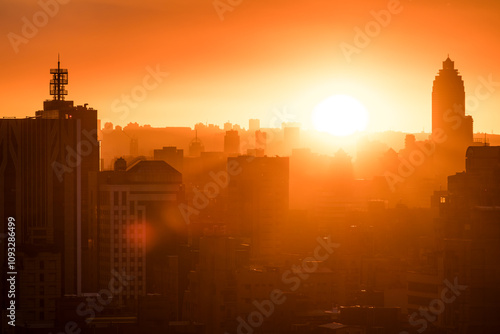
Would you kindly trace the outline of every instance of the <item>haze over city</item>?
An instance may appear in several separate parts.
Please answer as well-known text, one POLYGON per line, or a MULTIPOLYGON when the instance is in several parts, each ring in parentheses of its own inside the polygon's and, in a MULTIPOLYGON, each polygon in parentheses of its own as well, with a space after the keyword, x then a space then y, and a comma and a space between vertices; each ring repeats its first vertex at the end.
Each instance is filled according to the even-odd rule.
POLYGON ((5 0, 0 4, 1 60, 5 67, 0 82, 3 95, 0 105, 0 274, 1 333, 40 333, 305 334, 465 334, 500 333, 500 133, 499 2, 483 0, 288 1, 228 0, 194 1, 38 0, 5 0))
MULTIPOLYGON (((211 1, 144 1, 138 2, 73 0, 61 5, 57 14, 49 19, 26 43, 13 44, 7 37, 2 39, 1 62, 6 64, 0 84, 4 97, 0 103, 1 110, 12 110, 11 116, 24 116, 27 110, 37 109, 47 93, 38 88, 47 84, 42 69, 53 66, 54 55, 60 53, 65 66, 71 68, 72 92, 75 101, 89 102, 100 112, 99 117, 123 126, 130 122, 160 126, 192 126, 199 121, 221 125, 227 121, 244 125, 250 117, 261 119, 265 127, 269 126, 273 109, 286 107, 305 128, 313 128, 311 114, 315 106, 327 97, 337 94, 351 95, 365 105, 371 118, 366 130, 373 132, 391 130, 407 132, 430 132, 430 81, 441 61, 448 54, 459 64, 466 83, 466 94, 473 95, 482 78, 492 77, 494 82, 500 82, 500 72, 495 55, 499 52, 497 44, 491 42, 500 38, 499 20, 500 4, 487 0, 473 1, 423 0, 398 2, 396 11, 379 30, 373 27, 369 43, 355 45, 356 27, 363 31, 375 19, 372 13, 387 10, 391 1, 271 1, 235 1, 231 9, 217 10, 211 1), (112 108, 113 103, 141 83, 148 69, 157 67, 170 74, 123 118, 123 114, 112 108), (359 49, 347 59, 341 47, 343 42, 359 49), (32 92, 26 99, 25 91, 32 92)), ((24 16, 29 22, 43 8, 35 1, 7 0, 0 4, 1 31, 23 37, 24 16)), ((477 132, 500 132, 497 112, 500 96, 498 92, 470 110, 477 132)))

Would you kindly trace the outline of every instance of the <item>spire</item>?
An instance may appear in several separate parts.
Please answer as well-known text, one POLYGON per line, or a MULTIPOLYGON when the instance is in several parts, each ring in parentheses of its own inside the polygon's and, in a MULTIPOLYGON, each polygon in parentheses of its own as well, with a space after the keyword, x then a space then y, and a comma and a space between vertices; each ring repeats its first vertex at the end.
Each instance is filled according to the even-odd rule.
POLYGON ((447 58, 443 63, 443 69, 448 69, 453 70, 454 68, 454 61, 451 60, 449 56, 449 53, 447 58))
POLYGON ((57 69, 50 69, 50 74, 52 74, 52 79, 50 82, 50 95, 53 95, 53 100, 64 100, 64 96, 68 94, 68 91, 64 89, 68 82, 68 69, 61 69, 60 64, 60 56, 58 52, 58 64, 57 69))

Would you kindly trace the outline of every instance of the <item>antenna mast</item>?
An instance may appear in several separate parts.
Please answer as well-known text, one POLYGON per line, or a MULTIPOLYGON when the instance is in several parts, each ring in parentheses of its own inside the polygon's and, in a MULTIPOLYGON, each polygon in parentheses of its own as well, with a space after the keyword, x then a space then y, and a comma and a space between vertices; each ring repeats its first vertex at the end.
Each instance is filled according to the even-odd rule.
POLYGON ((50 72, 53 76, 50 82, 50 93, 53 97, 53 100, 57 100, 59 101, 64 100, 64 96, 68 94, 68 91, 64 88, 68 83, 68 69, 60 69, 60 58, 58 53, 58 64, 57 69, 50 69, 50 72))

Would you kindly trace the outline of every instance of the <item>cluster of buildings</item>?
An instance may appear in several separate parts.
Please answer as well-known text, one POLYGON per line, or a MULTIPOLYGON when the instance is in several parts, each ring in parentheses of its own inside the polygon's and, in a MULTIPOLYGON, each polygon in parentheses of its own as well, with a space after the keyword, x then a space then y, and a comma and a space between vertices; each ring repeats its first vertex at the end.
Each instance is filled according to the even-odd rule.
MULTIPOLYGON (((156 146, 149 157, 139 154, 138 136, 147 131, 153 147, 160 131, 132 125, 119 131, 98 126, 97 110, 65 100, 68 70, 52 68, 51 93, 52 97, 35 116, 22 119, 0 118, 0 210, 3 232, 7 232, 7 216, 16 218, 17 315, 15 329, 3 323, 2 332, 41 333, 79 329, 83 333, 129 333, 159 331, 170 333, 396 333, 490 333, 499 332, 500 289, 496 286, 500 273, 500 147, 473 141, 472 118, 464 114, 465 96, 463 81, 448 57, 433 84, 432 136, 419 140, 408 134, 402 151, 387 149, 381 156, 363 161, 378 170, 369 178, 358 178, 359 169, 342 149, 329 158, 299 147, 299 127, 286 125, 279 133, 260 128, 259 120, 251 120, 248 132, 227 123, 223 131, 214 128, 212 141, 197 136, 209 127, 198 124, 186 150, 180 143, 192 132, 181 127, 172 132, 172 141, 156 146), (279 138, 280 148, 291 153, 285 156, 269 156, 272 138, 279 138), (113 147, 121 136, 127 136, 127 155, 113 154, 113 147)), ((2 246, 0 262, 4 269, 7 265, 6 248, 2 246)), ((0 286, 4 296, 8 289, 5 269, 0 286)), ((8 301, 2 298, 3 319, 8 301)))

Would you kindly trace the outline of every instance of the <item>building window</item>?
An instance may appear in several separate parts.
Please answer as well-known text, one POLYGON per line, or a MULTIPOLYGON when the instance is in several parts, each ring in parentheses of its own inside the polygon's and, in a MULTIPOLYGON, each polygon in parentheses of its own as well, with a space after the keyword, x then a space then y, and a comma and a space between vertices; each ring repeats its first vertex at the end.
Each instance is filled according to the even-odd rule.
POLYGON ((117 206, 118 204, 119 206, 119 193, 118 191, 114 191, 114 198, 113 205, 117 206))
POLYGON ((125 206, 127 202, 127 194, 126 192, 122 192, 122 205, 125 206))

